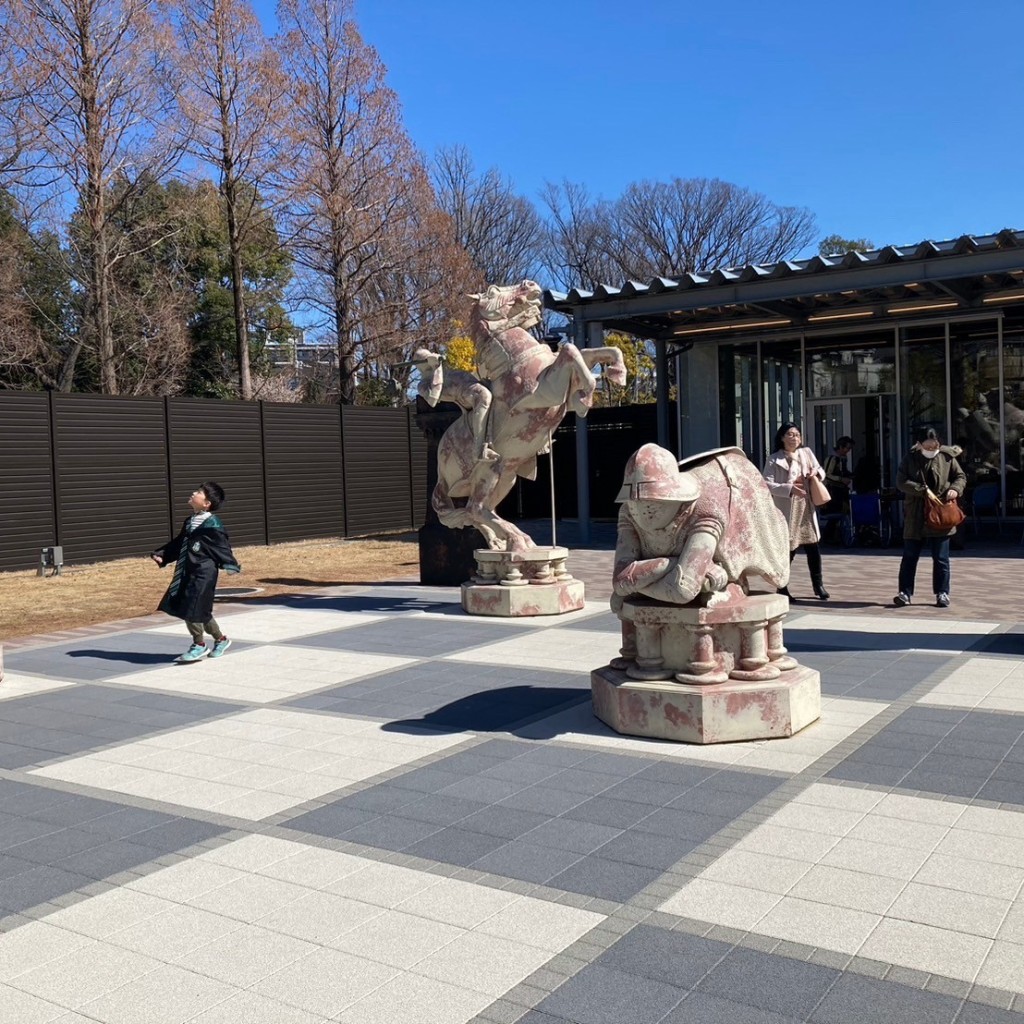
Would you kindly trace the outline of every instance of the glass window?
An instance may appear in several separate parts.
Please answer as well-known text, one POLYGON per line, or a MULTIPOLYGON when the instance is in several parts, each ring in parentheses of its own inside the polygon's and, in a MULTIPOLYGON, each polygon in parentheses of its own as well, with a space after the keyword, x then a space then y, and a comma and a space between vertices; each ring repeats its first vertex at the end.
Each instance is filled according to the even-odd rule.
POLYGON ((739 345, 723 345, 719 350, 719 373, 721 408, 721 437, 723 445, 733 444, 742 449, 751 459, 760 464, 763 456, 760 440, 757 436, 758 417, 757 398, 758 369, 756 343, 739 345))
POLYGON ((807 339, 807 387, 809 398, 825 398, 887 393, 895 392, 895 354, 893 329, 889 328, 830 339, 807 339))
POLYGON ((999 481, 1002 473, 1002 456, 1000 440, 999 406, 998 325, 994 319, 974 322, 954 322, 950 324, 950 347, 952 432, 950 441, 964 450, 959 460, 967 473, 969 484, 999 481))
POLYGON ((917 432, 923 428, 933 428, 942 437, 946 437, 947 421, 945 342, 946 322, 900 328, 900 369, 902 420, 904 436, 904 450, 909 449, 917 432))
POLYGON ((1003 381, 1004 387, 1002 409, 1005 434, 1003 451, 1006 480, 1006 506, 1008 514, 1017 515, 1024 514, 1024 309, 1007 309, 1003 325, 1003 381))
POLYGON ((763 380, 763 405, 764 421, 762 434, 765 446, 770 448, 780 424, 784 422, 800 422, 802 403, 802 377, 800 363, 800 343, 798 338, 779 341, 762 341, 761 351, 763 380))

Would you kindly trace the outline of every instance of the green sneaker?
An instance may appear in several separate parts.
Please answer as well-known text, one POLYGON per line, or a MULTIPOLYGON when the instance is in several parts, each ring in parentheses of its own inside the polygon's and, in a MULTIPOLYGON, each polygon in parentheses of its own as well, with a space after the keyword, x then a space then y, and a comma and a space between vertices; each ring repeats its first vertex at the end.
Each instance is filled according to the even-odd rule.
POLYGON ((178 661, 181 663, 190 663, 198 661, 207 656, 209 652, 204 644, 192 644, 186 652, 179 657, 178 661))
POLYGON ((215 642, 209 654, 209 658, 217 658, 223 655, 231 644, 231 640, 225 636, 215 642))

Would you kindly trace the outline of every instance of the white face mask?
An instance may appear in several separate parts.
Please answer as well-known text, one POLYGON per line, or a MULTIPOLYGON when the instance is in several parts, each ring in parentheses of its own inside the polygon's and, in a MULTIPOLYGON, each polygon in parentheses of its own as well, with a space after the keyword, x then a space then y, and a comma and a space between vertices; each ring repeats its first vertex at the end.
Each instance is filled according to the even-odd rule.
POLYGON ((931 450, 923 449, 923 447, 920 451, 921 455, 927 459, 931 459, 935 457, 939 453, 939 449, 931 450))

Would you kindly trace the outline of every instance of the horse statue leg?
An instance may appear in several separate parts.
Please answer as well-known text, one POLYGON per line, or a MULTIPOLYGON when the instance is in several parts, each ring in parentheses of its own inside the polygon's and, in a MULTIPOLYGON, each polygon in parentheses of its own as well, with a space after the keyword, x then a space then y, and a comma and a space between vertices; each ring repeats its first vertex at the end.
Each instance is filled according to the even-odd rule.
POLYGON ((509 494, 516 479, 516 462, 500 459, 479 464, 474 472, 471 491, 465 510, 474 525, 487 539, 491 550, 526 550, 536 546, 529 535, 499 516, 494 509, 509 494))
POLYGON ((604 373, 612 383, 622 385, 626 384, 627 372, 621 350, 613 346, 602 347, 582 350, 580 354, 586 366, 591 369, 596 365, 602 365, 604 373))

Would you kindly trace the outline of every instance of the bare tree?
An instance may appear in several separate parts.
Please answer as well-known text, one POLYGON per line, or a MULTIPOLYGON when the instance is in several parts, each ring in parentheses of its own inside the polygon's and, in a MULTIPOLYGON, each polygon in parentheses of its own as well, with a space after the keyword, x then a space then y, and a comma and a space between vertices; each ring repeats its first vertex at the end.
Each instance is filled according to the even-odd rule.
POLYGON ((351 0, 282 0, 278 11, 284 33, 280 43, 289 85, 289 115, 285 123, 290 153, 281 185, 290 247, 303 278, 302 302, 324 315, 324 325, 334 337, 338 352, 340 401, 354 403, 363 330, 359 298, 375 281, 399 268, 406 257, 401 245, 405 225, 416 211, 415 193, 422 188, 425 173, 402 127, 398 99, 385 83, 385 69, 375 50, 363 41, 352 18, 351 0))
POLYGON ((480 174, 476 173, 472 158, 464 145, 440 148, 434 158, 432 177, 439 205, 451 218, 457 239, 488 283, 506 283, 536 275, 541 262, 542 222, 532 203, 515 192, 511 181, 493 167, 480 174))
POLYGON ((119 393, 112 308, 112 270, 132 241, 126 235, 114 246, 110 224, 120 204, 131 200, 136 182, 146 177, 160 178, 177 156, 166 144, 162 128, 170 101, 157 82, 154 68, 166 57, 166 38, 156 17, 156 0, 5 0, 4 20, 7 57, 30 88, 21 90, 11 103, 18 126, 38 126, 36 134, 24 135, 12 177, 65 217, 73 206, 79 211, 79 228, 70 241, 84 307, 82 328, 62 368, 59 385, 67 391, 71 386, 78 354, 87 346, 95 356, 102 392, 119 393))
POLYGON ((285 84, 273 49, 267 44, 257 18, 245 0, 179 0, 175 9, 178 47, 179 101, 190 151, 215 171, 226 214, 240 395, 247 400, 254 397, 250 366, 243 253, 253 220, 266 216, 260 200, 264 180, 279 158, 276 126, 280 117, 285 84))
POLYGON ((716 179, 676 179, 669 182, 633 182, 616 201, 590 200, 584 188, 577 185, 547 186, 545 197, 551 216, 548 228, 549 262, 565 284, 616 283, 625 279, 644 281, 659 275, 668 277, 750 263, 770 263, 795 256, 814 239, 815 221, 809 210, 776 205, 762 194, 716 179))

